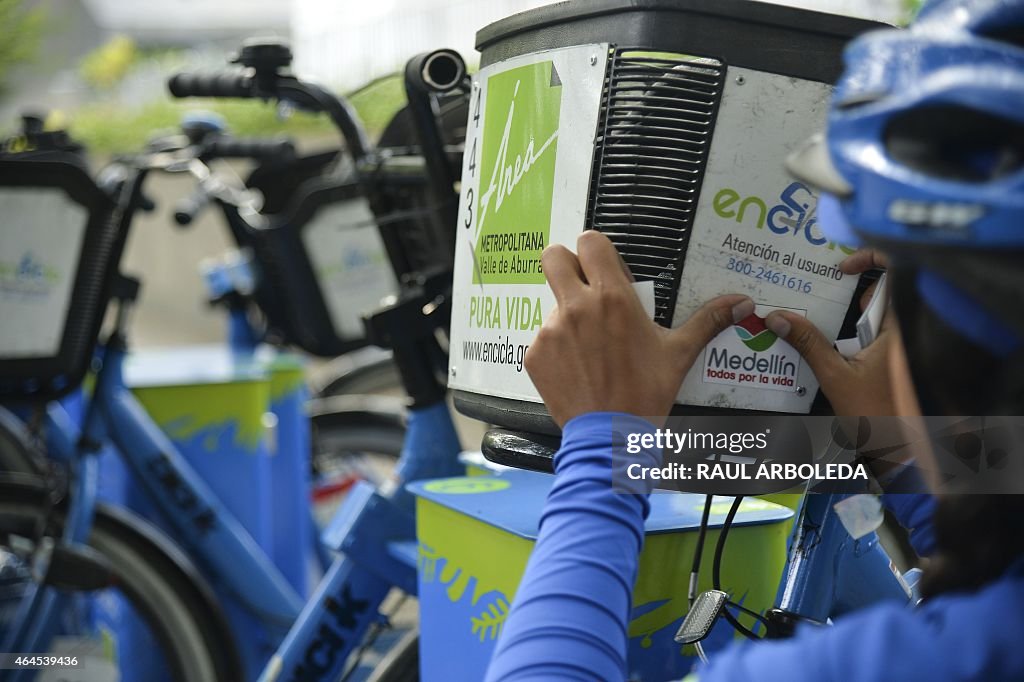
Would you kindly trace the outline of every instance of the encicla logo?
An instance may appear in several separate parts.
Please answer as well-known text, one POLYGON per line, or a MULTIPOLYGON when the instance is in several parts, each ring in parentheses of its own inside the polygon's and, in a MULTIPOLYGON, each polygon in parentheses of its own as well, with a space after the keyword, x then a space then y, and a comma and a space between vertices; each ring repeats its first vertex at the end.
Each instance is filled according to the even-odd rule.
POLYGON ((765 327, 765 319, 754 313, 735 324, 734 328, 737 334, 746 347, 755 352, 761 352, 770 348, 778 338, 776 334, 765 327))
POLYGON ((560 119, 562 84, 553 62, 549 60, 501 71, 488 78, 487 83, 480 163, 481 170, 475 255, 477 260, 474 281, 480 283, 520 283, 543 284, 545 280, 540 267, 540 255, 549 240, 556 156, 560 119))
POLYGON ((60 277, 59 273, 55 268, 48 266, 32 251, 26 251, 16 262, 0 261, 0 291, 37 296, 44 296, 49 294, 60 277))

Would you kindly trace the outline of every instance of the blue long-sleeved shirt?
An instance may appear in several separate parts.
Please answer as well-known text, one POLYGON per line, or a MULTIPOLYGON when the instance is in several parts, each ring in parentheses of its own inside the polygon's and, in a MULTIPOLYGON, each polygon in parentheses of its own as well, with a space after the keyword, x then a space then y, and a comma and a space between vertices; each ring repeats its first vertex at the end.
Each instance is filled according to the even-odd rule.
MULTIPOLYGON (((555 459, 556 481, 544 508, 538 540, 487 674, 487 682, 582 680, 616 681, 625 679, 628 613, 648 506, 646 494, 624 495, 612 492, 611 419, 619 430, 654 431, 647 421, 625 415, 595 413, 578 417, 565 425, 562 447, 555 459)), ((916 610, 888 604, 845 617, 833 628, 802 628, 793 639, 743 644, 719 654, 700 673, 700 682, 737 682, 749 680, 875 682, 894 680, 1024 680, 1024 561, 1015 570, 976 593, 943 596, 916 610)), ((926 555, 935 545, 928 520, 933 502, 925 496, 906 494, 890 499, 887 506, 912 529, 915 548, 926 555)), ((657 463, 659 454, 644 450, 635 460, 645 465, 657 463)))
POLYGON ((932 519, 935 511, 936 499, 928 493, 926 485, 915 467, 907 466, 885 486, 887 493, 882 496, 882 503, 895 517, 903 528, 908 530, 911 544, 918 555, 924 557, 930 556, 934 552, 936 541, 932 519))
MULTIPOLYGON (((625 680, 627 624, 639 553, 643 543, 643 523, 650 509, 646 494, 617 494, 611 491, 612 468, 611 414, 595 413, 577 417, 565 426, 561 447, 554 460, 556 479, 543 510, 537 541, 488 670, 488 681, 625 680)), ((654 431, 653 425, 639 418, 616 414, 616 425, 637 432, 654 431)), ((644 450, 635 461, 653 465, 660 461, 660 454, 644 450)))

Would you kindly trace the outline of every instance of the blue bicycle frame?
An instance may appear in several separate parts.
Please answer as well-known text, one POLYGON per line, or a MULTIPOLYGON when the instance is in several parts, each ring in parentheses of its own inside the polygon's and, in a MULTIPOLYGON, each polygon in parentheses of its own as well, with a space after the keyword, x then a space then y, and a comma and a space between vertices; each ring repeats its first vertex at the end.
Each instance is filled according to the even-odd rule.
POLYGON ((804 496, 799 506, 791 535, 787 561, 776 600, 779 608, 803 619, 823 622, 880 601, 912 601, 913 595, 880 544, 877 534, 873 532, 854 540, 841 521, 834 505, 846 495, 812 493, 804 496))
MULTIPOLYGON (((90 533, 97 492, 98 455, 101 444, 109 438, 166 519, 202 563, 226 585, 232 587, 241 603, 259 616, 269 629, 283 635, 300 611, 303 602, 238 521, 223 506, 203 480, 192 469, 162 431, 150 419, 123 383, 122 367, 126 355, 122 344, 115 341, 102 351, 103 366, 96 378, 95 390, 86 408, 81 432, 58 403, 50 404, 47 413, 47 445, 52 457, 71 463, 74 480, 64 538, 71 542, 84 542, 90 533)), ((4 650, 14 651, 41 651, 55 632, 60 609, 65 603, 54 589, 39 586, 33 598, 25 600, 4 650)))
MULTIPOLYGON (((71 462, 75 472, 70 514, 64 532, 70 542, 83 542, 90 532, 97 487, 97 454, 99 444, 110 439, 151 498, 200 563, 279 636, 289 633, 260 680, 311 680, 339 674, 371 624, 378 620, 378 607, 393 586, 414 594, 416 589, 414 504, 402 485, 407 481, 461 474, 458 456, 460 448, 448 408, 443 401, 411 410, 406 445, 396 471, 398 481, 390 491, 376 491, 368 484, 360 484, 348 497, 326 535, 333 547, 344 553, 334 561, 307 607, 238 521, 224 507, 145 412, 124 384, 122 370, 125 357, 124 345, 116 340, 102 351, 102 364, 80 433, 59 404, 50 405, 47 416, 48 445, 54 457, 71 462)), ((24 599, 4 651, 42 651, 57 629, 59 615, 66 602, 54 588, 38 587, 24 599)))
POLYGON ((396 471, 396 479, 390 489, 377 491, 367 483, 357 484, 324 536, 328 543, 343 552, 343 556, 332 566, 260 679, 261 682, 337 679, 353 647, 359 643, 366 628, 378 619, 378 607, 393 586, 411 594, 416 594, 416 545, 414 499, 404 488, 404 484, 418 480, 453 476, 464 472, 458 461, 459 444, 447 405, 443 401, 411 411, 406 441, 396 471))
MULTIPOLYGON (((54 588, 33 583, 28 585, 6 638, 0 644, 0 650, 11 652, 30 652, 43 651, 57 631, 60 615, 69 603, 69 595, 54 588)), ((74 460, 73 465, 75 474, 72 495, 75 502, 70 509, 63 529, 62 540, 72 546, 84 544, 91 528, 98 484, 98 463, 94 451, 89 451, 74 460)), ((61 408, 48 415, 49 422, 61 425, 54 435, 53 442, 66 457, 75 449, 73 438, 69 438, 74 430, 73 424, 61 408)), ((28 670, 12 670, 6 679, 16 682, 29 679, 35 672, 28 670)))

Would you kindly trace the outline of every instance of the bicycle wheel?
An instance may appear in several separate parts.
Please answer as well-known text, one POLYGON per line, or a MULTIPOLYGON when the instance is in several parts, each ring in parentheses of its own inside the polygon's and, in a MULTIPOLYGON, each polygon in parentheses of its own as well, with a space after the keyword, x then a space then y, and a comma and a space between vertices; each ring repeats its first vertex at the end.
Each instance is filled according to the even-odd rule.
POLYGON ((313 511, 320 526, 326 525, 354 482, 364 479, 377 487, 390 476, 401 453, 406 433, 403 415, 396 405, 384 398, 367 396, 339 396, 315 401, 317 408, 311 409, 313 428, 313 511))
POLYGON ((0 407, 0 472, 38 473, 37 459, 33 454, 31 443, 27 430, 22 422, 5 408, 0 407))
POLYGON ((316 379, 311 382, 311 390, 314 398, 328 398, 340 395, 369 394, 400 394, 402 390, 401 378, 389 352, 373 347, 366 347, 336 358, 316 370, 316 379))
MULTIPOLYGON (((174 682, 241 680, 241 664, 224 615, 216 609, 206 587, 200 583, 182 555, 159 531, 126 511, 99 506, 88 544, 106 559, 109 569, 108 588, 89 594, 108 604, 113 597, 120 596, 129 608, 124 612, 138 620, 155 642, 162 656, 162 671, 174 682)), ((64 511, 52 508, 36 485, 5 484, 0 504, 0 546, 8 537, 17 536, 20 541, 0 548, 8 565, 19 559, 24 562, 34 549, 26 544, 40 541, 42 537, 59 538, 63 523, 64 511)), ((127 657, 138 653, 126 651, 121 665, 133 664, 127 657)))
POLYGON ((419 668, 419 637, 418 630, 411 630, 403 636, 385 656, 377 666, 367 682, 416 682, 420 679, 419 668))
POLYGON ((355 452, 365 451, 396 459, 400 454, 405 434, 405 403, 403 399, 381 396, 359 395, 340 395, 332 397, 311 400, 306 408, 311 418, 314 453, 316 457, 322 453, 330 457, 330 451, 355 452))

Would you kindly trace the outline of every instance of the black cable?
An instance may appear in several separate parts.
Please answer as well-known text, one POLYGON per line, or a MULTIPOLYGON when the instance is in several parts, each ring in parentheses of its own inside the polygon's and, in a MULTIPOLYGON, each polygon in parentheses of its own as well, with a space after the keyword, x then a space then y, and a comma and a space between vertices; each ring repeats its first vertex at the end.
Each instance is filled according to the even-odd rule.
MULTIPOLYGON (((722 558, 728 533, 744 496, 735 497, 721 529, 717 543, 713 563, 713 572, 712 576, 714 589, 722 591, 720 575, 722 558)), ((735 630, 750 639, 762 639, 739 622, 726 606, 722 610, 722 616, 732 625, 735 630)))
POLYGON ((350 99, 387 81, 401 79, 402 73, 398 71, 379 76, 347 92, 343 95, 346 99, 350 99))
POLYGON ((713 499, 713 495, 709 494, 705 496, 705 502, 701 519, 690 576, 690 581, 688 591, 688 605, 692 609, 701 562, 713 499))
POLYGON ((764 616, 738 603, 728 599, 725 604, 730 605, 764 623, 766 627, 771 625, 771 622, 764 616))
POLYGON ((720 576, 722 556, 724 552, 725 542, 732 523, 744 496, 736 496, 733 501, 728 512, 721 528, 719 537, 717 541, 713 563, 713 572, 712 577, 714 589, 721 590, 721 580, 720 576))

